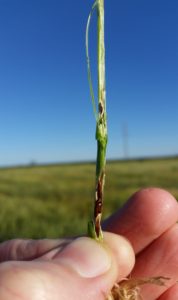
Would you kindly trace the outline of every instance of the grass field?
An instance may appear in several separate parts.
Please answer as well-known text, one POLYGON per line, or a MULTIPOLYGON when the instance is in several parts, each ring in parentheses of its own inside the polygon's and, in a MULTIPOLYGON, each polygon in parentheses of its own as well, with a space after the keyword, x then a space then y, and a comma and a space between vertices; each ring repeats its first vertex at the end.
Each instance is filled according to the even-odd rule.
MULTIPOLYGON (((92 212, 91 207, 93 199, 93 193, 95 173, 95 168, 94 164, 72 164, 70 165, 36 166, 32 167, 0 169, 0 240, 18 237, 28 238, 61 237, 67 235, 73 235, 86 232, 86 224, 92 212)), ((178 158, 170 159, 110 162, 107 165, 106 189, 105 196, 104 215, 106 216, 112 213, 126 201, 132 193, 143 187, 154 186, 165 188, 169 191, 178 199, 178 158)))

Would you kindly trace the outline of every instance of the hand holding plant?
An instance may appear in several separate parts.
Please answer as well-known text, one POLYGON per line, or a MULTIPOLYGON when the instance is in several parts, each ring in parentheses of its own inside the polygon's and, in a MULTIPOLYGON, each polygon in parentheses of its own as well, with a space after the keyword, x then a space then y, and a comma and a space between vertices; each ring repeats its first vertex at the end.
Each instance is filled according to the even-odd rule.
POLYGON ((145 285, 141 287, 141 292, 144 300, 167 300, 178 299, 178 285, 175 283, 178 278, 178 270, 177 255, 175 255, 178 251, 178 228, 177 224, 178 214, 178 205, 176 201, 168 192, 158 189, 146 189, 135 194, 121 210, 117 212, 104 222, 103 229, 117 234, 104 233, 104 239, 107 244, 106 252, 101 250, 104 247, 92 239, 87 238, 55 240, 43 240, 39 241, 25 240, 13 240, 0 244, 0 300, 37 300, 41 299, 52 300, 62 300, 66 299, 79 300, 105 300, 115 281, 119 282, 130 273, 134 261, 133 252, 128 242, 118 234, 122 234, 132 243, 136 256, 136 260, 134 269, 131 274, 135 277, 144 278, 153 274, 158 275, 162 273, 174 279, 166 282, 166 286, 145 285), (142 227, 140 232, 140 223, 142 227), (111 261, 111 267, 109 267, 111 261))

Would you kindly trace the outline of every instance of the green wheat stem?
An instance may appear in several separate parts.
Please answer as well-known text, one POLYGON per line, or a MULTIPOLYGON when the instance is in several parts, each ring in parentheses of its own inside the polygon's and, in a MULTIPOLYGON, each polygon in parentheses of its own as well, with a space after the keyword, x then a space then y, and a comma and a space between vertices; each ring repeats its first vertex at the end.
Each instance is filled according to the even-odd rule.
MULTIPOLYGON (((106 99, 105 76, 105 54, 104 31, 104 0, 97 0, 94 4, 91 12, 89 18, 90 18, 94 8, 98 9, 97 10, 97 21, 98 43, 98 109, 96 117, 96 133, 97 147, 96 170, 96 184, 95 191, 94 212, 94 216, 93 221, 89 223, 89 235, 94 238, 98 240, 102 240, 103 239, 101 226, 101 222, 103 206, 104 195, 105 173, 106 158, 107 136, 107 129, 106 106, 106 99)), ((87 49, 87 58, 89 74, 90 92, 93 91, 91 78, 90 65, 88 50, 88 42, 86 43, 87 49)), ((86 41, 88 41, 88 32, 89 26, 88 24, 86 35, 86 41)), ((94 92, 91 93, 93 103, 95 103, 94 98, 94 92)))

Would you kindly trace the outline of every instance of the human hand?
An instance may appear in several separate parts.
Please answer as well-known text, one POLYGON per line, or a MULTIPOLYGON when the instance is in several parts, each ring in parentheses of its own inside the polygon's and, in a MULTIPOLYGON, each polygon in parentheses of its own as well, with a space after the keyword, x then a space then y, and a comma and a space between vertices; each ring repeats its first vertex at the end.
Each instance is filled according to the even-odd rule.
POLYGON ((103 228, 108 231, 125 236, 132 244, 136 257, 136 261, 135 266, 131 273, 131 278, 146 278, 158 276, 162 276, 170 278, 170 280, 165 282, 165 286, 159 287, 155 285, 144 285, 141 289, 143 300, 174 300, 178 299, 178 246, 178 204, 174 197, 166 191, 156 188, 147 188, 135 193, 129 200, 124 207, 105 221, 103 228))
POLYGON ((67 240, 54 240, 30 241, 17 240, 4 242, 0 247, 0 255, 2 262, 0 265, 0 300, 6 300, 77 300, 105 300, 114 283, 120 280, 128 275, 133 267, 135 259, 133 250, 129 242, 122 237, 111 233, 105 233, 104 241, 103 245, 88 237, 67 240))
POLYGON ((178 228, 176 222, 178 218, 178 205, 174 198, 167 192, 159 189, 145 189, 135 194, 121 210, 117 212, 106 221, 103 226, 105 230, 117 233, 105 233, 105 241, 106 245, 102 246, 93 240, 85 237, 77 239, 55 240, 29 241, 17 240, 4 242, 0 246, 0 259, 2 263, 0 265, 0 300, 43 300, 63 300, 67 299, 80 300, 104 300, 115 282, 123 279, 130 273, 134 264, 134 255, 129 242, 117 234, 123 234, 132 244, 137 256, 136 264, 132 274, 133 277, 167 276, 172 278, 173 280, 167 283, 171 288, 152 286, 145 286, 143 290, 143 295, 145 300, 154 300, 159 298, 159 300, 172 300, 178 298, 178 287, 174 283, 178 277, 178 261, 177 257, 178 245, 176 242, 178 235, 178 228))

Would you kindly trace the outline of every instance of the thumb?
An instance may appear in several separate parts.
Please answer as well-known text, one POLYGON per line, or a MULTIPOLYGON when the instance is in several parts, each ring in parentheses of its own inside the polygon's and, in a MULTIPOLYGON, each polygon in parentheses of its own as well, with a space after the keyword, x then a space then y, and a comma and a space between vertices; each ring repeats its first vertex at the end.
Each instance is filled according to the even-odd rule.
POLYGON ((122 237, 112 233, 104 233, 104 243, 100 243, 90 238, 82 237, 77 239, 72 242, 60 252, 56 254, 53 258, 56 262, 60 270, 58 281, 58 287, 59 299, 70 299, 81 300, 85 299, 90 300, 105 300, 114 283, 126 277, 132 270, 134 263, 134 253, 129 242, 122 237))

